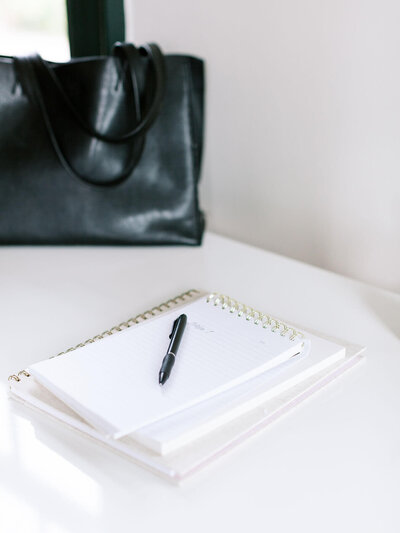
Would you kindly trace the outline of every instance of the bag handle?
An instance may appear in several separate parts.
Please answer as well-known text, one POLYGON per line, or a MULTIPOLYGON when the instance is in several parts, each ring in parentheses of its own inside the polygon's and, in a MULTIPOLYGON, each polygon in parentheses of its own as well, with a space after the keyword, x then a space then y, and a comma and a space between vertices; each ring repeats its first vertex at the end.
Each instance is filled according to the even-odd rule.
MULTIPOLYGON (((165 73, 163 56, 158 46, 154 44, 146 44, 142 48, 147 54, 154 68, 155 82, 155 92, 152 104, 145 117, 131 130, 123 134, 114 136, 103 134, 94 129, 89 123, 85 122, 65 92, 53 70, 48 65, 39 55, 34 56, 36 65, 50 78, 60 97, 69 110, 76 121, 88 134, 102 141, 113 143, 123 143, 148 130, 156 118, 163 95, 165 86, 165 73)), ((138 98, 136 74, 135 73, 135 65, 139 62, 140 56, 140 52, 132 43, 122 43, 118 42, 113 46, 112 55, 126 61, 128 65, 131 86, 137 99, 138 98)))
POLYGON ((135 68, 140 58, 140 51, 130 43, 116 43, 113 48, 113 55, 124 60, 128 67, 130 84, 132 90, 139 122, 132 130, 120 135, 106 135, 99 132, 83 119, 65 92, 53 71, 38 54, 32 56, 13 58, 18 78, 24 90, 39 107, 47 130, 54 149, 62 165, 70 174, 84 182, 102 187, 112 186, 123 182, 131 173, 140 154, 133 154, 128 165, 121 173, 106 181, 98 182, 90 176, 82 174, 75 170, 64 154, 60 146, 52 124, 37 76, 38 71, 45 73, 52 82, 58 94, 68 109, 77 124, 92 137, 108 143, 126 143, 140 134, 144 134, 151 126, 158 114, 165 87, 165 71, 163 54, 156 44, 148 44, 142 47, 149 57, 154 71, 155 87, 153 100, 145 116, 141 118, 138 87, 135 68))

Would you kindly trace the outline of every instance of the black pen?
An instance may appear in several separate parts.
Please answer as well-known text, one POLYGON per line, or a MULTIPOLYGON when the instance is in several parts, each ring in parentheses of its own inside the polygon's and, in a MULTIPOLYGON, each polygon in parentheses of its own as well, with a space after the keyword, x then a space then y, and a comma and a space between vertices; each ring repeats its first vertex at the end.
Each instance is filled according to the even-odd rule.
POLYGON ((159 374, 159 384, 163 386, 168 379, 170 375, 172 369, 175 362, 175 358, 180 345, 183 334, 186 326, 187 321, 187 317, 184 313, 175 320, 173 326, 172 331, 169 337, 171 339, 168 348, 167 353, 163 359, 161 368, 159 374))

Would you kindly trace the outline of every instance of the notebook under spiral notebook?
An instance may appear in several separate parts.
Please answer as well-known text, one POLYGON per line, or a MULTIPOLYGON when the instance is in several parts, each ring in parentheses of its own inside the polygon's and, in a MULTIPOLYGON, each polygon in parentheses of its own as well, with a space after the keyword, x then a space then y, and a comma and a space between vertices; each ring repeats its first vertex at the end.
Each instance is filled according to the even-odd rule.
POLYGON ((12 394, 61 420, 160 472, 165 464, 179 464, 181 469, 188 471, 194 466, 193 445, 198 456, 195 461, 205 461, 200 437, 211 434, 249 412, 249 424, 255 407, 291 391, 301 390, 301 386, 327 373, 329 369, 348 365, 344 347, 312 334, 305 335, 297 329, 228 297, 189 291, 183 295, 126 322, 55 357, 33 365, 18 375, 10 376, 12 394), (158 384, 158 372, 174 319, 183 312, 188 316, 188 324, 175 366, 168 383, 161 389, 158 384), (186 444, 180 460, 176 455, 158 461, 155 454, 170 452, 186 444), (140 442, 153 451, 148 455, 134 443, 140 442))

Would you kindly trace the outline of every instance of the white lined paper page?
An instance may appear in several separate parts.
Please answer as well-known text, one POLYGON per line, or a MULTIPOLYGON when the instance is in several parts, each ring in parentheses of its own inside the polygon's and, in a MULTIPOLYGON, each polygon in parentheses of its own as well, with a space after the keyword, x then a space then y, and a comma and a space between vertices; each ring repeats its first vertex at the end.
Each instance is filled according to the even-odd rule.
POLYGON ((292 341, 288 338, 229 312, 201 298, 180 308, 64 355, 35 364, 28 369, 36 379, 95 427, 117 438, 128 434, 138 429, 213 396, 245 381, 281 363, 300 351, 302 340, 292 341), (173 322, 183 312, 189 318, 170 378, 162 388, 158 383, 158 373, 169 343, 169 337, 173 322))

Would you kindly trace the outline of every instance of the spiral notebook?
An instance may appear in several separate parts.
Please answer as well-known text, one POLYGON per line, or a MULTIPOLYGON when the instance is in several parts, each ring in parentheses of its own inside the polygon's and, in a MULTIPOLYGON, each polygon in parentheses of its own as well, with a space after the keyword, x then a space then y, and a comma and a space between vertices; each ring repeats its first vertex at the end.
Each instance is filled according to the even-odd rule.
POLYGON ((94 343, 81 347, 66 355, 32 364, 27 370, 37 381, 98 430, 114 438, 123 437, 149 424, 156 422, 233 388, 301 354, 309 343, 302 333, 267 315, 262 315, 230 298, 214 295, 210 295, 187 303, 179 311, 173 310, 164 313, 133 328, 128 328, 116 335, 106 336, 94 343), (182 311, 188 316, 188 322, 172 374, 165 386, 160 387, 158 383, 158 372, 167 347, 172 324, 182 311))
MULTIPOLYGON (((260 345, 268 338, 286 339, 286 343, 278 345, 289 348, 283 364, 271 365, 269 370, 209 398, 141 428, 126 436, 118 439, 111 439, 95 428, 41 384, 26 369, 9 377, 11 396, 32 408, 38 410, 89 437, 132 459, 136 462, 170 479, 180 480, 195 472, 221 454, 259 431, 277 417, 326 384, 361 359, 362 347, 348 345, 313 332, 301 333, 299 328, 289 326, 283 322, 223 295, 210 295, 206 298, 203 292, 192 290, 131 319, 52 358, 59 360, 69 358, 80 349, 97 344, 112 336, 121 337, 125 330, 138 330, 145 323, 160 321, 163 315, 171 322, 175 313, 189 310, 191 303, 201 302, 201 307, 213 316, 221 314, 234 320, 235 330, 240 323, 247 330, 263 332, 260 345), (166 452, 180 448, 178 452, 161 455, 163 445, 166 452), (309 354, 310 340, 312 349, 309 354)), ((22 411, 22 415, 32 418, 40 438, 53 440, 51 420, 41 419, 22 411)), ((197 332, 205 325, 195 320, 192 325, 197 332)), ((140 404, 129 407, 133 409, 142 408, 140 404)))

